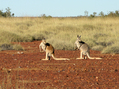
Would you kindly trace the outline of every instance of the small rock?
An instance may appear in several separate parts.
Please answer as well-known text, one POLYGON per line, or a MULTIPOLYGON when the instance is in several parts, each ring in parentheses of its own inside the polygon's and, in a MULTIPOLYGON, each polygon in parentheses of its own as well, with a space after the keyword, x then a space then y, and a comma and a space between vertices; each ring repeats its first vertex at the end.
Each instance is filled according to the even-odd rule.
POLYGON ((64 69, 61 71, 66 71, 64 69))
POLYGON ((24 54, 22 51, 21 54, 24 54))
POLYGON ((96 82, 97 85, 100 85, 98 84, 100 83, 96 82))
POLYGON ((8 70, 7 72, 9 73, 12 72, 8 70))
POLYGON ((13 59, 16 60, 18 59, 13 59))
POLYGON ((115 73, 116 72, 119 70, 115 69, 115 73))
POLYGON ((11 69, 10 69, 6 72, 10 73, 11 71, 11 69))
POLYGON ((9 69, 10 72, 12 69, 9 69))
POLYGON ((18 50, 17 54, 25 54, 23 52, 19 52, 18 50))
POLYGON ((98 77, 96 77, 96 81, 98 81, 98 77))
POLYGON ((60 71, 61 70, 57 71, 60 72, 60 71))
POLYGON ((19 50, 17 53, 18 54, 20 54, 19 50))

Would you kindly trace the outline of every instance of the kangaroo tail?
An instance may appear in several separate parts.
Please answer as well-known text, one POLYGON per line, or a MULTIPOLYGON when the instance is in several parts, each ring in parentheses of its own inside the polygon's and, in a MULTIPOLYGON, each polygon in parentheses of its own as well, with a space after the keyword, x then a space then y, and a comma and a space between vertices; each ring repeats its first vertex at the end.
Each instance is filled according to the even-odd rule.
POLYGON ((97 58, 95 57, 91 58, 93 57, 89 58, 90 59, 103 59, 101 58, 97 58))
POLYGON ((52 54, 53 59, 56 60, 71 60, 67 58, 57 58, 53 55, 55 54, 52 54))
POLYGON ((102 58, 90 57, 88 58, 91 59, 102 59, 102 58))
POLYGON ((101 58, 94 58, 97 59, 103 59, 101 58))

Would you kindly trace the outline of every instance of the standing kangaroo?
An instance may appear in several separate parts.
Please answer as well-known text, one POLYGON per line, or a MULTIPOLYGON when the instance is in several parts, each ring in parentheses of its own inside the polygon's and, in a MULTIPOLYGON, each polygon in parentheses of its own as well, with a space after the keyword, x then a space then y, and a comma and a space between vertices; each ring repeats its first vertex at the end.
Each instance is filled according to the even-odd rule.
POLYGON ((90 57, 90 49, 88 45, 84 42, 81 40, 81 36, 77 35, 77 41, 76 39, 75 44, 80 51, 81 51, 80 54, 80 58, 76 58, 79 59, 86 59, 86 54, 89 59, 101 59, 103 58, 90 57), (82 55, 84 55, 84 58, 82 58, 82 55))
POLYGON ((71 60, 67 58, 56 58, 54 54, 54 48, 51 44, 47 43, 46 42, 44 38, 39 46, 40 48, 41 46, 43 50, 46 51, 46 58, 41 60, 50 60, 50 56, 54 57, 53 58, 53 59, 58 60, 71 60))

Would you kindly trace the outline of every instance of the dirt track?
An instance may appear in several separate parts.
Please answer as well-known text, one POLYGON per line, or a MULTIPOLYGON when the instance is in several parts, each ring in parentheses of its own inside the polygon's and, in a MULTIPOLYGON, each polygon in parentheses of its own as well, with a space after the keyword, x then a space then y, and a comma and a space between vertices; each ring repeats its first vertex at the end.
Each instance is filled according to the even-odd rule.
POLYGON ((85 60, 76 60, 76 58, 80 56, 79 50, 75 51, 74 51, 55 50, 55 53, 56 57, 64 57, 72 59, 69 61, 57 61, 52 59, 48 61, 44 61, 40 59, 46 58, 45 57, 45 53, 40 53, 38 47, 40 43, 40 41, 36 41, 34 42, 27 42, 25 43, 21 42, 20 44, 24 46, 25 50, 26 51, 14 51, 16 50, 2 51, 0 53, 0 89, 119 89, 119 54, 102 54, 98 51, 92 51, 91 49, 91 56, 100 57, 104 58, 101 60, 93 60, 89 59, 85 60))

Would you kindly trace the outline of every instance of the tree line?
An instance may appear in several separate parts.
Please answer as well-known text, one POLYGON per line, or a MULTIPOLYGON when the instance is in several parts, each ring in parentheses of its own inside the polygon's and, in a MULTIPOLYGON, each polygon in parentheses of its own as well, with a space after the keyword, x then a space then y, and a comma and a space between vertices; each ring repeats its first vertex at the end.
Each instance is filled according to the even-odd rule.
POLYGON ((3 12, 4 11, 0 10, 0 17, 14 17, 14 13, 11 13, 10 9, 11 10, 8 6, 5 10, 7 11, 3 12))
POLYGON ((103 14, 105 13, 101 11, 98 15, 97 12, 92 12, 94 13, 89 15, 91 16, 88 16, 88 11, 85 11, 84 13, 86 17, 94 17, 98 16, 103 17, 119 17, 119 10, 117 10, 114 12, 111 11, 107 14, 103 14))
MULTIPOLYGON (((105 13, 101 11, 98 15, 97 12, 93 12, 93 14, 88 15, 88 11, 84 11, 84 16, 89 17, 98 17, 96 16, 101 17, 119 17, 119 10, 114 11, 116 12, 112 12, 112 11, 107 14, 103 14, 105 13)), ((0 12, 0 17, 14 17, 14 13, 11 13, 10 9, 11 10, 8 6, 5 10, 7 11, 3 12, 1 9, 0 12)), ((48 15, 50 16, 47 16, 44 14, 39 17, 49 18, 52 18, 52 16, 48 15)), ((82 16, 78 16, 76 17, 80 17, 82 16)))

